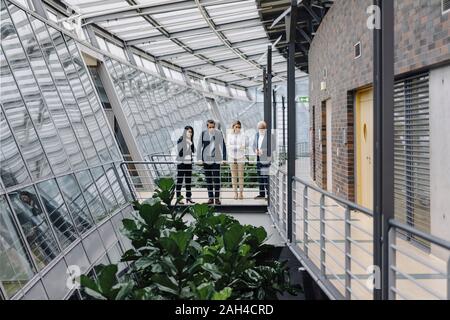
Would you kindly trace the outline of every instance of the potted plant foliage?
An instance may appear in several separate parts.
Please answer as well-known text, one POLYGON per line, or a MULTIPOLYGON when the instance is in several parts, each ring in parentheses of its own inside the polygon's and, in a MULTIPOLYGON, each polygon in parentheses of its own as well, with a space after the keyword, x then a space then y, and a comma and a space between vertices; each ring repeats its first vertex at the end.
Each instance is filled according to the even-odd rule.
POLYGON ((123 254, 121 261, 127 262, 129 266, 123 275, 117 277, 118 265, 100 265, 95 267, 96 277, 81 276, 81 286, 86 294, 95 299, 118 300, 161 300, 166 299, 219 300, 274 300, 280 294, 287 292, 295 295, 297 291, 290 283, 289 272, 285 262, 271 261, 266 254, 275 248, 266 244, 267 234, 264 228, 240 224, 236 219, 227 215, 214 213, 213 208, 206 205, 197 204, 188 208, 171 205, 174 195, 174 179, 159 179, 158 187, 152 199, 141 204, 134 203, 137 213, 136 218, 123 220, 123 232, 131 241, 133 248, 123 254), (188 213, 193 217, 193 222, 188 223, 185 218, 188 213))

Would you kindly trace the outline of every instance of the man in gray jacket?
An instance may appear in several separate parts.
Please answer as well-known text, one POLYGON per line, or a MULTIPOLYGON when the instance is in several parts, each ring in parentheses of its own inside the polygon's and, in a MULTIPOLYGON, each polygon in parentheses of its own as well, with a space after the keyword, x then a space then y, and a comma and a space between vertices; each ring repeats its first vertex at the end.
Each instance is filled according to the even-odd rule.
POLYGON ((221 176, 220 178, 221 163, 227 160, 227 152, 224 137, 222 132, 216 128, 216 122, 213 120, 207 120, 207 130, 204 130, 199 137, 197 157, 199 161, 203 163, 209 199, 208 204, 212 204, 221 205, 220 198, 220 192, 221 176))

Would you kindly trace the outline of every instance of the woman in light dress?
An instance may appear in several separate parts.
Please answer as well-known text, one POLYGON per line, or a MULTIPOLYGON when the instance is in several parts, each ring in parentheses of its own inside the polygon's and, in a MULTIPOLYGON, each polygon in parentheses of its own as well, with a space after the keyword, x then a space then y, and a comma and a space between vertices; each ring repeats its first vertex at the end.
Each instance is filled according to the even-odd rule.
POLYGON ((240 121, 235 121, 232 126, 231 130, 227 136, 227 143, 228 157, 230 165, 232 178, 232 184, 235 196, 234 197, 235 200, 244 200, 244 170, 246 153, 247 145, 247 141, 246 137, 242 132, 242 125, 240 121))

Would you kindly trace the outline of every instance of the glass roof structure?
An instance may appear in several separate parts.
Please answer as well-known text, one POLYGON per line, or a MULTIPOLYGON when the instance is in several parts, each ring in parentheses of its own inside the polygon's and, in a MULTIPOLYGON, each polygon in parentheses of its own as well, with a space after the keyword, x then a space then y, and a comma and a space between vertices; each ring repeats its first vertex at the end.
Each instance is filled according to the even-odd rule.
MULTIPOLYGON (((262 84, 263 68, 266 64, 266 52, 270 42, 265 29, 265 25, 271 25, 273 20, 264 21, 255 0, 115 0, 107 1, 85 0, 62 0, 61 3, 74 11, 67 21, 81 21, 83 28, 93 27, 96 33, 100 32, 110 34, 126 47, 133 48, 150 55, 163 65, 175 66, 188 73, 193 73, 200 77, 242 87, 258 86, 262 84)), ((275 76, 274 81, 285 81, 286 73, 286 60, 276 49, 273 54, 273 69, 275 76)), ((298 77, 303 75, 298 71, 298 77)))

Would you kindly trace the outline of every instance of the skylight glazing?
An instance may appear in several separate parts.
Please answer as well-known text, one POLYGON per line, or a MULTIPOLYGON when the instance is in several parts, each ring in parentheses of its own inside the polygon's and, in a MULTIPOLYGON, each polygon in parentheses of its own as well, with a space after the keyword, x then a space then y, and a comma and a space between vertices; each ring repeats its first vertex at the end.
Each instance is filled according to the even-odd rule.
MULTIPOLYGON (((231 79, 236 86, 257 86, 262 84, 262 69, 266 62, 265 59, 260 59, 270 44, 263 26, 264 22, 260 20, 258 9, 254 0, 139 0, 132 1, 118 0, 109 1, 83 0, 63 0, 66 4, 80 14, 86 25, 98 26, 124 41, 125 45, 134 46, 163 62, 176 65, 188 71, 193 71, 205 76, 223 73, 213 79, 226 82, 231 79), (239 70, 246 67, 253 70, 242 72, 239 70)), ((275 69, 281 79, 287 74, 284 69, 275 69)), ((274 50, 272 59, 278 61, 283 58, 274 50)))

